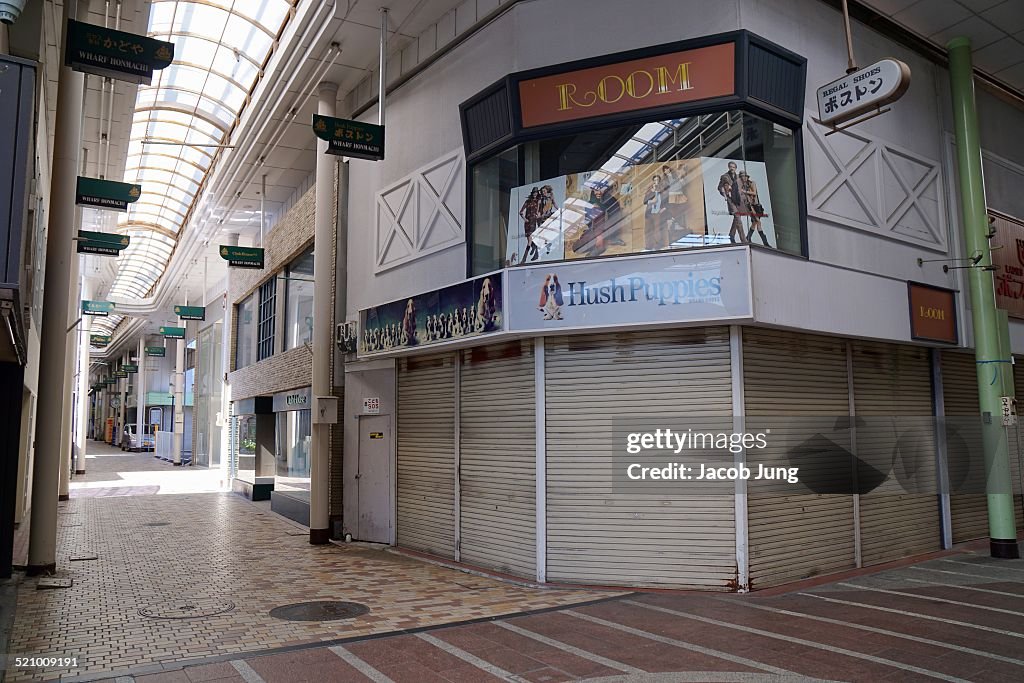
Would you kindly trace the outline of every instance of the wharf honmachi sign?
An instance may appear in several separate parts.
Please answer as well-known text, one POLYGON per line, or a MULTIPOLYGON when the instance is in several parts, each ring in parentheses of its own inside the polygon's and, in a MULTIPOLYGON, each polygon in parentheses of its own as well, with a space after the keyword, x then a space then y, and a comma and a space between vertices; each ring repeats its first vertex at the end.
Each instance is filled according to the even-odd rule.
POLYGON ((158 347, 146 346, 145 349, 145 355, 149 357, 166 357, 166 347, 158 347))
POLYGON ((205 314, 206 310, 204 307, 198 306, 174 305, 174 313, 182 320, 205 321, 205 314))
POLYGON ((118 256, 122 250, 126 249, 130 243, 130 236, 108 233, 84 231, 79 230, 76 251, 80 254, 89 254, 109 256, 118 256))
POLYGON ((520 112, 524 128, 683 103, 735 94, 735 43, 731 42, 539 77, 521 81, 519 85, 520 112))
POLYGON ((820 123, 828 125, 833 125, 850 120, 872 111, 880 111, 881 107, 896 101, 909 89, 911 75, 909 67, 903 62, 893 59, 885 59, 866 67, 858 70, 819 88, 816 94, 820 123))
POLYGON ((123 371, 129 374, 137 374, 140 367, 136 364, 126 364, 121 367, 123 371))
POLYGON ((119 211, 127 211, 128 205, 138 200, 141 195, 141 185, 79 176, 77 180, 76 191, 76 204, 79 205, 119 211))
POLYGON ((383 126, 357 121, 336 118, 313 114, 313 130, 317 137, 328 142, 327 154, 337 155, 369 160, 384 160, 384 137, 385 130, 383 126))
POLYGON ((264 249, 252 247, 244 247, 225 245, 221 245, 219 249, 220 256, 227 261, 229 267, 255 269, 264 269, 264 249))
POLYGON ((111 335, 90 334, 90 345, 97 346, 107 346, 111 341, 111 335))
POLYGON ((65 48, 65 64, 73 70, 137 84, 150 84, 155 70, 164 69, 172 63, 174 56, 174 45, 168 42, 68 19, 67 38, 65 48))
POLYGON ((159 328, 159 334, 168 339, 184 339, 186 331, 185 327, 179 327, 163 326, 159 328))
POLYGON ((113 302, 82 300, 81 305, 81 309, 84 315, 105 317, 114 311, 115 306, 113 302))

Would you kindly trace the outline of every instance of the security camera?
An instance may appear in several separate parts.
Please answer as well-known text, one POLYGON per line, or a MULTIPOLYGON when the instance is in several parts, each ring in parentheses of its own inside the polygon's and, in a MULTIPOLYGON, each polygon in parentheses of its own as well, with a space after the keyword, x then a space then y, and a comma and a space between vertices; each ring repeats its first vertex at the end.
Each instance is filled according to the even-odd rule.
POLYGON ((19 17, 25 6, 25 0, 0 0, 0 23, 9 25, 14 23, 19 17))

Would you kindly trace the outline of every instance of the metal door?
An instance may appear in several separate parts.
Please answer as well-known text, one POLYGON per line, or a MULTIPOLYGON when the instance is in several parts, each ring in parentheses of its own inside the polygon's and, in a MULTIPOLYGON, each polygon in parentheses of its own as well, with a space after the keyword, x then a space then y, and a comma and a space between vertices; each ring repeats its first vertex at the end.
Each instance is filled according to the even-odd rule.
POLYGON ((356 474, 358 497, 358 508, 357 539, 365 541, 385 543, 390 542, 391 492, 391 446, 392 440, 390 415, 368 415, 359 417, 359 430, 358 470, 356 474))

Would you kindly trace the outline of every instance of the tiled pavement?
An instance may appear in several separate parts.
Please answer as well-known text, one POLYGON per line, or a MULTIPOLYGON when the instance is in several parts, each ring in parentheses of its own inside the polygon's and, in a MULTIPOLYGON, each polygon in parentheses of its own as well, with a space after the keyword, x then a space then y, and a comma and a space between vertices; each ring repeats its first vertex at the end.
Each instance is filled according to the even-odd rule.
POLYGON ((86 526, 61 531, 98 548, 101 559, 75 568, 76 586, 68 591, 37 592, 22 586, 22 599, 35 617, 18 614, 22 638, 37 630, 36 640, 51 653, 78 653, 84 666, 74 673, 90 678, 87 666, 125 666, 104 680, 141 683, 219 681, 310 683, 358 681, 429 683, 469 681, 775 681, 818 679, 852 681, 1024 681, 1024 561, 996 561, 968 548, 914 565, 746 596, 656 592, 619 595, 520 588, 367 548, 310 548, 291 525, 228 495, 205 495, 91 499, 75 512, 86 526), (328 596, 366 602, 372 609, 365 617, 305 626, 266 617, 270 606, 328 596), (153 621, 137 617, 137 606, 177 592, 234 599, 235 611, 199 620, 153 621), (496 615, 558 604, 553 610, 502 617, 496 615), (175 519, 171 527, 139 527, 155 518, 175 519), (132 548, 148 535, 150 554, 132 548), (442 626, 478 616, 475 622, 442 626), (202 520, 211 532, 189 523, 202 520))

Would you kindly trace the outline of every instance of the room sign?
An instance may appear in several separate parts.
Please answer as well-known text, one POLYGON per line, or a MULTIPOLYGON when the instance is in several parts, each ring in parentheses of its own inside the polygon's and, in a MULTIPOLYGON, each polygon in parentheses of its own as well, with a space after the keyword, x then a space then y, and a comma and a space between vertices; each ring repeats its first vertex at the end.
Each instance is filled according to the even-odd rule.
POLYGON ((570 71, 519 81, 519 96, 523 128, 543 125, 734 95, 736 47, 734 42, 674 52, 601 66, 570 71))
POLYGON ((384 160, 384 126, 352 120, 342 119, 313 114, 313 130, 317 137, 328 142, 327 154, 346 156, 368 160, 384 160))
POLYGON ((958 331, 954 291, 929 285, 908 282, 908 294, 910 310, 911 337, 917 340, 958 344, 958 331))
POLYGON ((76 205, 123 211, 127 211, 128 205, 138 200, 141 195, 141 185, 78 176, 76 187, 76 205))
POLYGON ((822 86, 817 91, 817 101, 820 123, 827 125, 833 125, 847 121, 872 111, 878 111, 883 106, 899 99, 909 88, 911 77, 909 66, 899 60, 891 59, 884 59, 822 86))
POLYGON ((137 84, 151 84, 153 71, 166 68, 173 61, 174 47, 173 43, 68 19, 64 64, 73 70, 137 84))

